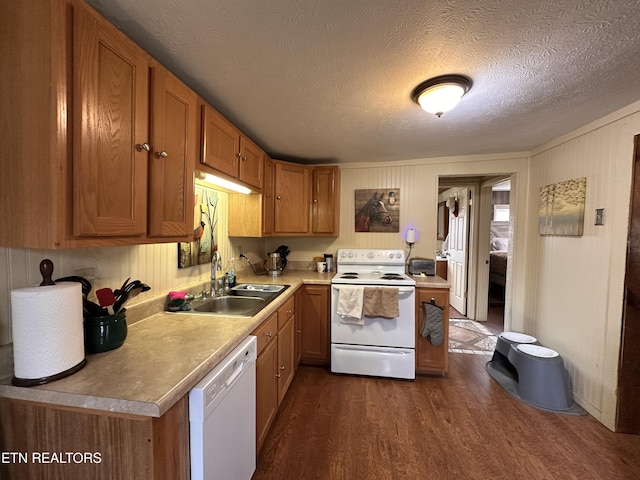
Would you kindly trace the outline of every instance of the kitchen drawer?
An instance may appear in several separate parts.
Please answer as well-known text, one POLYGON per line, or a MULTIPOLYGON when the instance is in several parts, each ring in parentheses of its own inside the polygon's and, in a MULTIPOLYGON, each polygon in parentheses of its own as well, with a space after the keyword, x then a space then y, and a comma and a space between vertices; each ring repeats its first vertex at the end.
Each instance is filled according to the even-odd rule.
POLYGON ((287 302, 278 309, 278 329, 279 331, 294 314, 294 297, 292 296, 287 302))
POLYGON ((277 312, 275 312, 257 328, 251 333, 257 337, 257 355, 259 355, 266 346, 272 341, 276 338, 278 327, 278 317, 277 312))

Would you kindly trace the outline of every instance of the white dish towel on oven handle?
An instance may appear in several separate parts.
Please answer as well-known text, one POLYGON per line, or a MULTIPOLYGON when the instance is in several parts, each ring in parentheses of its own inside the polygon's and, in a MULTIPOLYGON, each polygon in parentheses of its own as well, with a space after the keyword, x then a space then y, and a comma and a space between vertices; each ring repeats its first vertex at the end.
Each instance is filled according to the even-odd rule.
POLYGON ((338 289, 338 301, 336 313, 340 316, 342 323, 351 323, 363 325, 364 324, 363 309, 364 287, 358 286, 333 286, 338 289))

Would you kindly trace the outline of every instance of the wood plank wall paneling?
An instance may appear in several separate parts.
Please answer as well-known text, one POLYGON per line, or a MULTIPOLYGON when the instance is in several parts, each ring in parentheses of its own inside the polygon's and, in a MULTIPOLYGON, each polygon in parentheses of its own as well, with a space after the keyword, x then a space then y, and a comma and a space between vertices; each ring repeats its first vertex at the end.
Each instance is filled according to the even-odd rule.
MULTIPOLYGON (((153 288, 149 291, 141 294, 131 301, 132 305, 155 297, 164 295, 169 291, 180 287, 202 283, 210 279, 210 265, 202 265, 184 269, 177 269, 177 243, 117 247, 62 250, 32 250, 0 247, 0 345, 11 343, 11 316, 10 293, 12 289, 38 285, 41 281, 39 270, 40 261, 46 257, 54 262, 54 278, 76 274, 76 270, 82 268, 94 268, 99 278, 92 279, 93 289, 89 297, 95 299, 95 291, 102 287, 119 288, 126 278, 139 279, 153 288)), ((224 263, 222 268, 227 268, 227 261, 232 257, 238 258, 238 245, 242 245, 245 253, 252 261, 258 261, 264 258, 264 242, 260 239, 230 239, 227 234, 228 204, 228 195, 223 192, 217 192, 220 203, 218 210, 217 241, 224 263)), ((246 268, 245 262, 236 262, 236 269, 246 268)))
POLYGON ((532 333, 545 345, 558 351, 563 357, 572 378, 574 394, 583 406, 610 428, 614 426, 615 394, 622 309, 622 297, 625 266, 625 255, 633 150, 633 134, 640 132, 640 112, 612 122, 532 155, 530 174, 530 190, 531 200, 528 215, 530 254, 526 269, 536 275, 531 286, 536 295, 530 314, 532 333), (587 177, 584 231, 583 237, 539 236, 537 225, 537 197, 542 186, 579 177, 587 177), (594 212, 596 208, 605 208, 605 226, 594 226, 594 212))

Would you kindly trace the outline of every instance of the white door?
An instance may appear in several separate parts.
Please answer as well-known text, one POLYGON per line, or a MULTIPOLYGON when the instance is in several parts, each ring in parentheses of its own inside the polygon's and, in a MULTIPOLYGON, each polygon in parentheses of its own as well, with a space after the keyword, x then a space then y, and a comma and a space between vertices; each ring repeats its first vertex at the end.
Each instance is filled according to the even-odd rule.
POLYGON ((464 188, 451 193, 457 197, 457 216, 450 209, 449 218, 449 243, 448 278, 451 284, 450 297, 450 305, 463 315, 466 315, 467 281, 467 250, 468 228, 468 206, 469 188, 464 188))

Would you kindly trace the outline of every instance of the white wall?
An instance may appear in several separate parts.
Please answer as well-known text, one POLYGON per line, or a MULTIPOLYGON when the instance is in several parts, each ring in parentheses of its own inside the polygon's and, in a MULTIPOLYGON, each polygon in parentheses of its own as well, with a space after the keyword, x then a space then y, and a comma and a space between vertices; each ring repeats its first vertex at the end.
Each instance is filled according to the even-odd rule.
POLYGON ((575 399, 593 415, 612 430, 615 424, 617 374, 622 312, 623 292, 633 156, 634 136, 640 132, 640 102, 536 150, 532 155, 530 174, 531 200, 528 213, 529 245, 526 267, 531 284, 530 322, 526 324, 541 343, 558 351, 563 357, 573 379, 575 399), (541 236, 537 234, 537 200, 540 187, 550 184, 580 177, 587 177, 584 233, 583 237, 541 236), (605 208, 605 226, 594 226, 595 208, 605 208))

